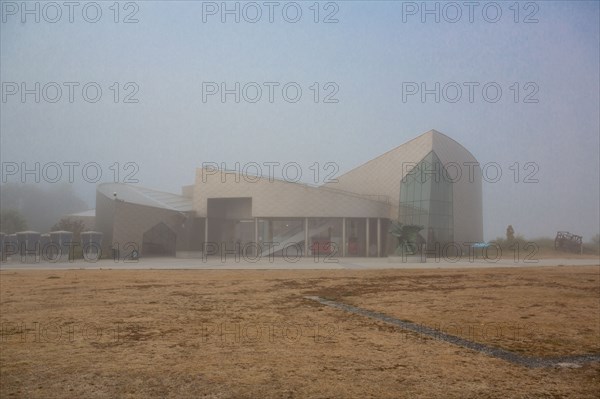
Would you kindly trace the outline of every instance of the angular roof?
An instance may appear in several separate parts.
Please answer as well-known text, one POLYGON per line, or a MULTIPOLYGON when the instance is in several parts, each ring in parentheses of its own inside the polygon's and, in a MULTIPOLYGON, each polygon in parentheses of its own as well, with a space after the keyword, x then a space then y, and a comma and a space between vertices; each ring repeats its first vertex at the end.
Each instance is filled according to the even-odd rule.
MULTIPOLYGON (((460 171, 464 177, 457 180, 454 185, 454 192, 458 195, 455 199, 459 203, 458 197, 464 196, 469 197, 468 192, 481 190, 480 168, 476 165, 473 169, 474 175, 474 184, 468 184, 471 179, 467 178, 470 169, 466 166, 468 162, 478 162, 471 153, 459 143, 447 136, 435 130, 430 130, 411 140, 386 152, 339 176, 336 183, 327 183, 327 186, 362 194, 369 194, 373 193, 388 196, 390 204, 399 204, 401 179, 419 162, 432 151, 436 154, 442 165, 453 163, 464 169, 460 171)), ((390 217, 396 220, 398 208, 394 206, 390 217)), ((456 211, 455 218, 459 217, 456 211)))
MULTIPOLYGON (((428 131, 369 160, 359 165, 339 176, 341 178, 367 166, 371 164, 378 164, 382 162, 389 163, 393 162, 393 154, 399 154, 408 149, 410 155, 417 153, 421 155, 414 157, 407 157, 404 155, 403 161, 420 161, 430 150, 434 150, 440 156, 439 152, 443 153, 444 147, 452 146, 458 148, 465 153, 466 157, 471 158, 468 160, 476 160, 474 156, 463 146, 455 140, 448 136, 434 129, 428 131)), ((440 160, 443 164, 454 161, 453 159, 449 160, 441 159, 446 157, 440 157, 440 160)), ((403 171, 405 174, 408 170, 403 171)))
POLYGON ((116 199, 129 203, 182 212, 193 211, 192 199, 175 194, 163 192, 134 185, 118 183, 103 183, 97 186, 97 191, 102 194, 111 199, 115 198, 116 192, 116 199))

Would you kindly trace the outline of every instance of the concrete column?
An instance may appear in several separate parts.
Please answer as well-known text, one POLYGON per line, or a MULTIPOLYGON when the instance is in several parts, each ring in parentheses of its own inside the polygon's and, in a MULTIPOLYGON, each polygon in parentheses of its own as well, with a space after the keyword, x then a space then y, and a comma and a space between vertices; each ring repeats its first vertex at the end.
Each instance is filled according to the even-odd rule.
POLYGON ((258 218, 255 217, 254 220, 254 237, 255 251, 254 256, 258 256, 259 255, 258 252, 258 218))
POLYGON ((304 221, 304 247, 304 255, 305 257, 309 255, 309 223, 308 218, 305 218, 304 221))
POLYGON ((369 226, 370 219, 368 218, 366 218, 366 224, 365 222, 366 230, 366 257, 369 257, 370 243, 370 233, 369 229, 370 225, 369 226))
POLYGON ((346 255, 346 219, 344 216, 342 219, 342 257, 345 257, 346 255))
POLYGON ((203 252, 206 251, 206 247, 208 242, 208 217, 205 217, 205 222, 204 231, 205 235, 204 244, 203 252))
POLYGON ((379 218, 377 218, 377 256, 380 257, 381 257, 381 219, 379 218))

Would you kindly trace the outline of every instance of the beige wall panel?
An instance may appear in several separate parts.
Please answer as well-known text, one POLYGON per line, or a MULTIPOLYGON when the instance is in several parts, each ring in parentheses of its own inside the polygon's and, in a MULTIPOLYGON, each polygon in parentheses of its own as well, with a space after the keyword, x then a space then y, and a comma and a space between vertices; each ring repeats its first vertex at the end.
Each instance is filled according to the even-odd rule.
POLYGON ((375 158, 360 166, 340 176, 337 183, 329 183, 327 186, 364 194, 384 195, 388 197, 391 205, 388 217, 397 220, 401 177, 410 169, 410 163, 417 163, 431 151, 433 132, 428 132, 375 158))
POLYGON ((260 179, 256 181, 248 181, 242 177, 238 183, 233 175, 228 174, 223 183, 220 174, 205 176, 203 183, 202 169, 198 169, 196 177, 197 182, 194 195, 194 209, 200 217, 206 216, 207 198, 225 198, 252 197, 252 217, 386 217, 389 213, 389 204, 365 198, 355 194, 342 192, 326 188, 320 188, 278 180, 260 179))

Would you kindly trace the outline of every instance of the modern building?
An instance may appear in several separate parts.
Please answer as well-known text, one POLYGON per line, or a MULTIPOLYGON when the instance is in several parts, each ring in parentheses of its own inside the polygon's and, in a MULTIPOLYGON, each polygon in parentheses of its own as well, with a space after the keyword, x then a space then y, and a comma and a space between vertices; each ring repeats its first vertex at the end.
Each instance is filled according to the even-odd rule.
POLYGON ((96 229, 104 234, 105 251, 118 247, 125 255, 134 249, 142 256, 197 256, 202 253, 213 254, 241 254, 254 257, 273 255, 293 257, 305 255, 367 256, 377 257, 392 254, 396 247, 396 239, 389 234, 390 220, 422 225, 421 235, 430 251, 451 247, 453 252, 468 243, 481 242, 483 237, 481 169, 473 155, 457 142, 434 129, 361 165, 325 184, 315 186, 277 179, 270 176, 251 176, 240 171, 227 171, 208 166, 197 170, 195 184, 183 187, 181 196, 132 185, 108 183, 97 186, 96 229))

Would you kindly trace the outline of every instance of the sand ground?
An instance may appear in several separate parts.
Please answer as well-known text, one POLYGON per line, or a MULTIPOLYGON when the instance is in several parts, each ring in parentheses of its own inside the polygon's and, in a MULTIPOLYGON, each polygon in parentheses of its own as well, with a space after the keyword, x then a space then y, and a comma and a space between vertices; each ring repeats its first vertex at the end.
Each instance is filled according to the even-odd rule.
POLYGON ((600 363, 575 366, 529 369, 430 338, 426 338, 375 320, 329 308, 304 298, 316 295, 373 310, 526 355, 555 356, 600 352, 600 266, 556 266, 552 267, 353 270, 4 270, 0 271, 0 320, 3 328, 0 343, 0 398, 150 398, 415 398, 596 398, 600 390, 600 363))

